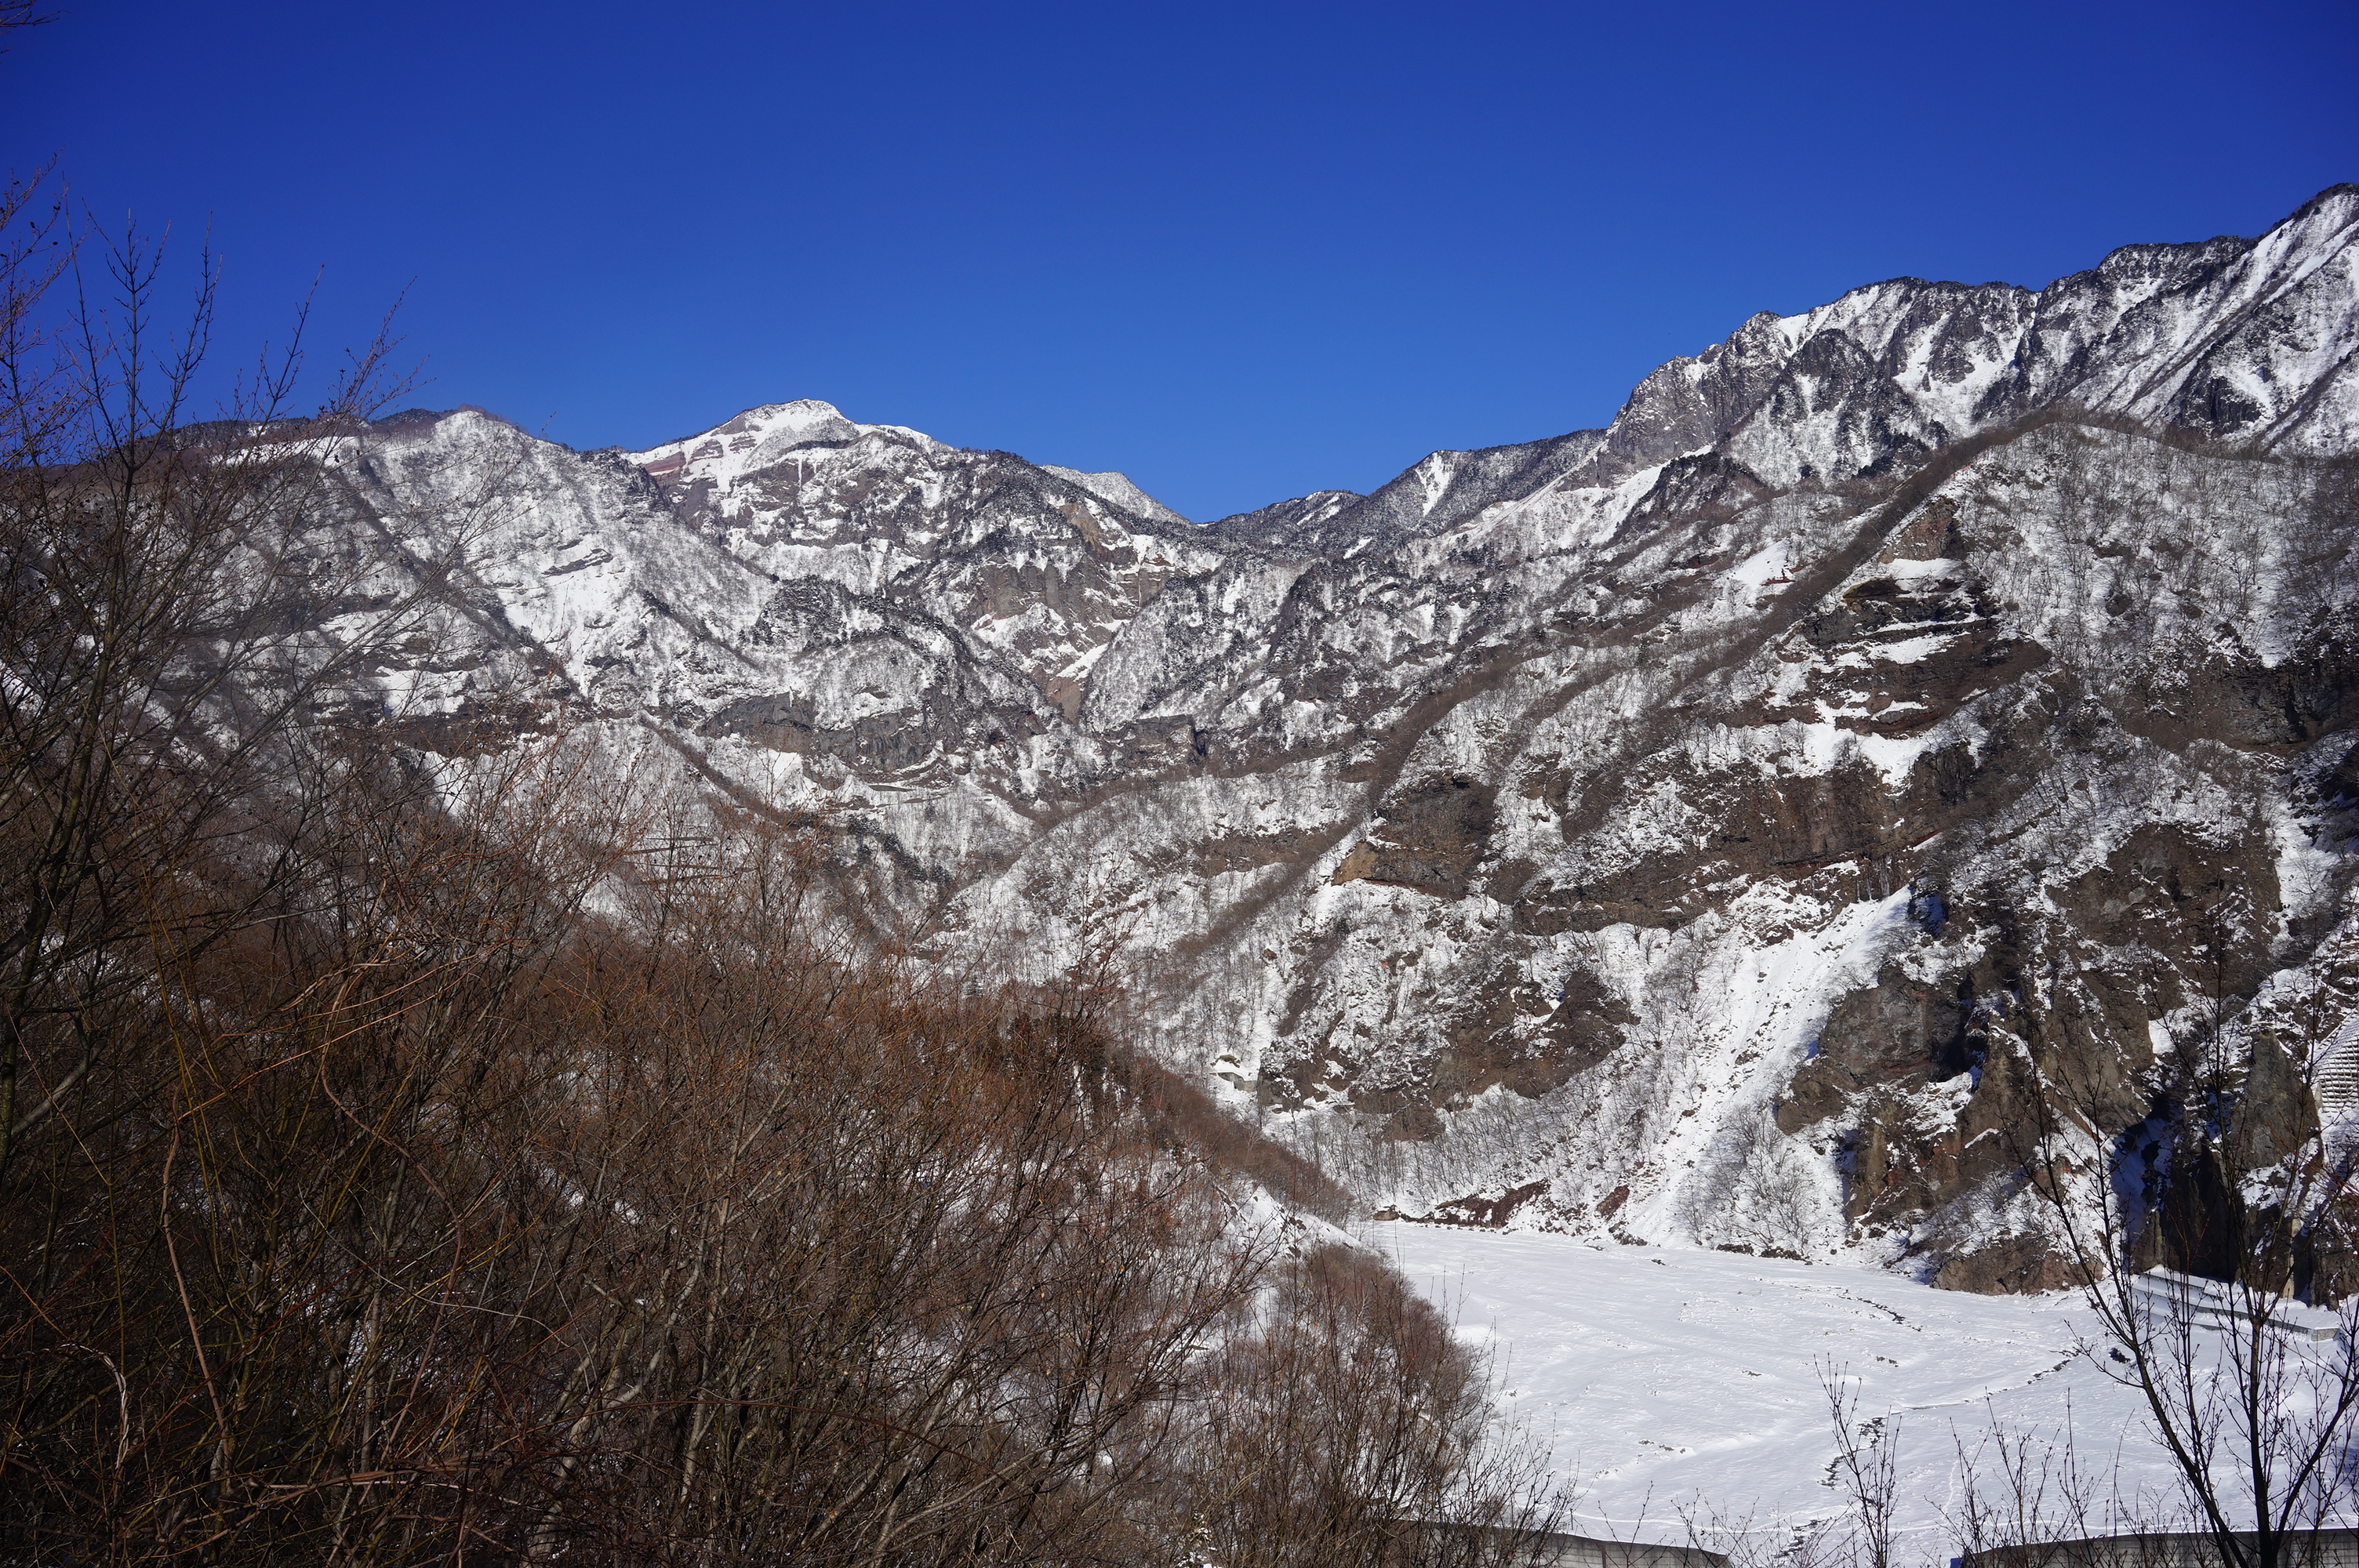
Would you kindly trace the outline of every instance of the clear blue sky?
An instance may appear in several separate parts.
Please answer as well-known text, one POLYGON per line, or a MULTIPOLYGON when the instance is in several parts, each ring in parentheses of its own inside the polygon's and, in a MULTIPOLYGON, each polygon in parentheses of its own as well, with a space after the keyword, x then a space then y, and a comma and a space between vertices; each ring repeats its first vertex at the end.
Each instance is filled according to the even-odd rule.
POLYGON ((16 36, 0 65, 0 134, 19 169, 52 155, 93 212, 212 234, 228 264, 221 341, 241 347, 274 331, 322 265, 321 341, 353 342, 405 287, 404 330, 434 380, 414 402, 482 405, 578 447, 653 444, 765 401, 823 397, 853 416, 1087 469, 1115 468, 1200 519, 1326 486, 1371 489, 1432 448, 1493 445, 1603 423, 1649 367, 1719 339, 1756 309, 1796 310, 1891 275, 2044 284, 2126 242, 2256 232, 2329 183, 2359 178, 2359 5, 2331 3, 1288 5, 570 5, 429 0, 367 5, 58 0, 61 20, 16 36))

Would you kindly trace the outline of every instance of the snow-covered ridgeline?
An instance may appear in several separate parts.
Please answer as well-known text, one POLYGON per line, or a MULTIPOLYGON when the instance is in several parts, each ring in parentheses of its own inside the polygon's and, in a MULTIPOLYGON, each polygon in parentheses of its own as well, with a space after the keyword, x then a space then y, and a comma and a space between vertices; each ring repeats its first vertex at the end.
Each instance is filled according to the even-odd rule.
POLYGON ((2359 193, 2338 189, 2259 240, 2128 248, 2041 291, 1895 280, 1796 317, 1758 316, 1719 346, 1649 376, 1608 429, 1427 460, 1367 497, 1332 492, 1199 529, 1112 475, 1038 466, 795 402, 641 453, 574 455, 473 413, 396 422, 375 437, 357 492, 398 529, 485 492, 472 570, 424 647, 383 677, 397 711, 428 717, 546 691, 617 727, 646 728, 709 776, 781 800, 846 809, 942 961, 1052 972, 1110 928, 1132 933, 1142 1017, 1168 1052, 1311 1144, 1327 1139, 1382 1198, 1408 1206, 1529 1187, 1513 1222, 1703 1241, 1758 1234, 1773 1197, 1799 1250, 1857 1247, 1975 1285, 2024 1283, 2045 1265, 1991 1225, 2013 1052, 2110 1053, 2125 1096, 2197 1022, 2199 928, 2237 922, 2243 996, 2281 969, 2341 996, 2322 937, 2347 919, 2341 775, 2353 726, 2349 508, 2330 455, 2349 450, 2359 318, 2352 233, 2359 193))

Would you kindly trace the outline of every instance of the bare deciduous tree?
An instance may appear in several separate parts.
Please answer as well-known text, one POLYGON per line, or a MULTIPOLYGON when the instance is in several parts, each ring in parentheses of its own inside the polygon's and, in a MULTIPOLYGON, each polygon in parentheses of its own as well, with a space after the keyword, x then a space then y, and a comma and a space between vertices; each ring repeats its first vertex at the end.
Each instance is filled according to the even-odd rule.
POLYGON ((2083 1294, 2108 1343, 2089 1350, 2093 1365, 2142 1396, 2157 1440, 2174 1460, 2193 1528, 2210 1536, 2223 1568, 2282 1568, 2351 1506, 2346 1454, 2359 1430, 2359 1304, 2345 1306, 2336 1333, 2317 1340, 2316 1321, 2295 1298, 2296 1275, 2310 1229, 2330 1217, 2351 1184, 2353 1156, 2327 1149, 2313 1119, 2304 1125, 2297 1111, 2309 1097, 2273 1039, 2256 1032, 2246 1040, 2251 1064, 2240 1078, 2233 1073, 2216 1025, 2201 1049, 2189 1051, 2177 1086, 2179 1162, 2187 1181, 2218 1169, 2236 1188, 2213 1194, 2228 1210, 2189 1192, 2154 1216, 2143 1216, 2114 1177, 2124 1150, 2105 1141, 2103 1087, 2074 1075, 2069 1054, 2026 1051, 2033 1123, 2018 1149, 2027 1177, 2085 1277, 2083 1294), (2159 1256, 2179 1258, 2221 1278, 2136 1267, 2133 1223, 2163 1227, 2159 1256))

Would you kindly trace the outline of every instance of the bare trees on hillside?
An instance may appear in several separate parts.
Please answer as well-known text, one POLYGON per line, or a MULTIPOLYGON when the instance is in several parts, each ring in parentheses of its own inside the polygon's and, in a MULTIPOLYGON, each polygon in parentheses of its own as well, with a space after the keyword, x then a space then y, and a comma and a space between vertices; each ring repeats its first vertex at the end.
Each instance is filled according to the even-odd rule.
POLYGON ((1534 1481, 1495 1444, 1480 1368, 1399 1281, 1348 1249, 1274 1263, 1278 1233, 1245 1220, 1226 1181, 1150 1098, 1105 1068, 1111 1046, 1077 1011, 927 1000, 826 941, 811 842, 765 821, 651 843, 648 813, 592 745, 563 738, 430 768, 356 750, 304 843, 303 896, 159 971, 159 985, 105 1021, 149 1043, 107 1078, 118 1098, 77 1099, 27 1139, 19 1200, 0 1219, 14 1271, 0 1313, 0 1551, 114 1560, 407 1562, 460 1553, 571 1562, 1178 1562, 1198 1540, 1254 1541, 1272 1563, 1474 1562, 1519 1540, 1534 1481))
POLYGON ((380 578, 374 553, 341 518, 335 450, 386 393, 384 341, 354 360, 314 416, 290 419, 300 343, 256 371, 221 421, 193 425, 190 405, 210 322, 213 277, 208 262, 190 316, 176 324, 156 319, 159 252, 135 234, 92 252, 81 306, 59 318, 42 314, 60 276, 55 224, 36 215, 38 186, 10 192, 18 225, 0 297, 0 1191, 15 1176, 20 1144, 93 1075, 104 1075, 114 1035, 92 1022, 125 993, 154 983, 142 947, 192 953, 250 919, 288 872, 288 847, 267 818, 288 798, 316 716, 345 676, 408 619, 419 599, 380 578))
POLYGON ((71 1107, 22 1151, 30 1179, 5 1221, 10 1256, 26 1260, 0 1326, 15 1380, 0 1411, 10 1554, 386 1563, 473 1550, 540 1561, 1028 1561, 1138 1536, 1201 1344, 1246 1298, 1266 1258, 1201 1171, 1076 1090, 1089 1041, 1048 1017, 924 1006, 814 948, 798 925, 790 849, 764 834, 649 866, 587 757, 551 742, 424 789, 400 774, 347 780, 306 856, 321 869, 303 904, 178 964, 147 1002, 147 1080, 117 1104, 71 1107), (584 914, 585 898, 617 882, 662 903, 659 925, 619 927, 584 914))

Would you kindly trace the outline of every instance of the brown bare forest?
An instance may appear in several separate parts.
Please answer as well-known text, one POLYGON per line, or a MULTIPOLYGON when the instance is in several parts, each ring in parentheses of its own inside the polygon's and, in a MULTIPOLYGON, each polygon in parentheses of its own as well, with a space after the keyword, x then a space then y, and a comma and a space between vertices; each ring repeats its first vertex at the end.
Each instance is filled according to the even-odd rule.
MULTIPOLYGON (((413 633, 420 603, 372 596, 373 543, 340 505, 335 467, 390 387, 382 343, 298 417, 296 352, 245 376, 234 406, 191 418, 212 270, 190 319, 155 320, 158 256, 136 239, 72 242, 38 179, 7 193, 0 586, 0 1561, 110 1563, 1441 1563, 1501 1558, 1537 1524, 1536 1466, 1495 1429, 1484 1368, 1382 1263, 1283 1215, 1334 1211, 1340 1194, 1123 1043, 1102 994, 933 986, 849 935, 825 825, 668 798, 552 703, 497 743, 408 744, 359 693, 374 653, 413 633)), ((469 546, 464 514, 418 521, 455 562, 469 546)))

